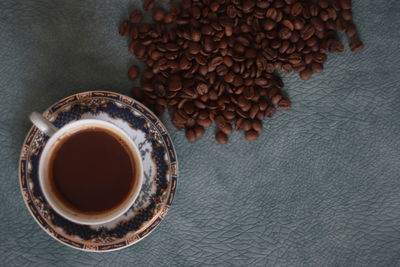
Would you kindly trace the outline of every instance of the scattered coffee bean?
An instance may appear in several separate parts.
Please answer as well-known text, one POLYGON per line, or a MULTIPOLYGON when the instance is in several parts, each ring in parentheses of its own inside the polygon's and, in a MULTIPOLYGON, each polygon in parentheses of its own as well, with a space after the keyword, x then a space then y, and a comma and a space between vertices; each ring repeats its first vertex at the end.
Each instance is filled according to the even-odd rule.
POLYGON ((196 138, 198 138, 202 137, 205 133, 205 128, 203 126, 197 125, 194 127, 195 135, 196 133, 196 138))
POLYGON ((218 131, 215 136, 216 141, 221 144, 226 144, 228 141, 228 136, 224 133, 222 131, 218 131))
POLYGON ((346 35, 350 38, 356 36, 357 32, 356 27, 355 28, 354 23, 353 25, 352 23, 348 25, 346 29, 346 35))
POLYGON ((352 0, 339 0, 339 5, 342 9, 347 10, 351 9, 352 7, 352 0))
POLYGON ((128 72, 128 74, 129 78, 133 80, 136 79, 139 74, 140 71, 138 67, 134 65, 132 66, 131 66, 128 72))
POLYGON ((348 21, 352 20, 352 12, 349 8, 349 10, 344 10, 341 12, 341 16, 346 20, 348 21))
POLYGON ((191 129, 186 129, 186 137, 188 141, 192 142, 196 141, 197 137, 197 135, 195 131, 196 130, 189 128, 191 129))
POLYGON ((120 25, 119 30, 119 34, 122 36, 127 35, 125 34, 129 33, 130 24, 129 21, 125 21, 120 25))
POLYGON ((364 48, 364 44, 359 40, 353 40, 350 44, 350 48, 352 52, 356 52, 360 51, 364 48))
POLYGON ((260 132, 261 131, 263 126, 262 127, 262 123, 261 121, 256 119, 257 120, 253 120, 252 123, 252 128, 258 132, 260 132))
MULTIPOLYGON (((344 46, 337 37, 335 30, 344 31, 348 37, 353 39, 350 44, 351 51, 358 52, 365 46, 358 38, 357 30, 352 21, 352 0, 300 0, 221 0, 217 1, 201 0, 185 0, 171 5, 168 10, 158 7, 154 9, 155 0, 143 0, 143 10, 152 10, 153 23, 142 23, 142 13, 138 11, 131 12, 129 19, 120 25, 119 34, 130 37, 129 51, 148 66, 143 70, 140 81, 142 89, 135 87, 130 91, 133 97, 141 101, 159 115, 167 108, 170 112, 173 125, 179 129, 185 129, 187 139, 192 142, 204 135, 205 128, 214 123, 219 127, 215 137, 218 143, 227 143, 229 134, 235 129, 244 131, 246 140, 256 140, 263 127, 262 120, 272 117, 278 110, 288 110, 291 106, 291 102, 283 96, 283 83, 276 71, 287 73, 294 71, 298 72, 301 79, 306 80, 311 78, 313 74, 322 72, 329 52, 344 52, 344 46)), ((139 75, 139 69, 134 66, 129 69, 129 78, 134 79, 139 75)), ((167 3, 171 0, 160 0, 167 3)))
POLYGON ((155 0, 144 0, 143 3, 143 8, 145 11, 149 11, 150 10, 154 7, 155 3, 155 0))
POLYGON ((141 12, 139 11, 133 11, 130 15, 130 22, 133 23, 139 23, 142 19, 143 16, 141 12))
POLYGON ((258 139, 259 135, 257 131, 255 130, 249 130, 245 132, 245 139, 250 141, 254 141, 258 139))
POLYGON ((165 13, 164 9, 162 8, 158 8, 153 11, 152 17, 155 22, 160 22, 164 19, 165 13))

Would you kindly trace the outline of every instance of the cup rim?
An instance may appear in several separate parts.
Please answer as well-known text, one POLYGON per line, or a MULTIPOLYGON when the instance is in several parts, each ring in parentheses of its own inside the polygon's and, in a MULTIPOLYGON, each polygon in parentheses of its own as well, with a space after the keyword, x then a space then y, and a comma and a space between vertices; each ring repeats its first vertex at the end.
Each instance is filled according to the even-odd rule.
POLYGON ((46 200, 53 209, 60 215, 68 220, 79 224, 90 225, 97 225, 109 222, 119 217, 129 210, 136 200, 141 190, 143 181, 143 163, 141 159, 140 153, 136 145, 125 131, 112 123, 96 119, 80 119, 69 123, 60 128, 55 134, 48 139, 39 160, 39 175, 38 175, 40 187, 46 200), (94 215, 73 214, 74 212, 66 207, 57 203, 52 196, 48 186, 45 187, 46 169, 49 158, 54 147, 58 139, 62 137, 70 131, 81 127, 86 128, 91 126, 102 127, 112 131, 121 137, 129 145, 129 149, 133 152, 134 159, 138 174, 137 183, 134 189, 129 192, 129 197, 121 204, 117 208, 113 208, 109 213, 94 215))

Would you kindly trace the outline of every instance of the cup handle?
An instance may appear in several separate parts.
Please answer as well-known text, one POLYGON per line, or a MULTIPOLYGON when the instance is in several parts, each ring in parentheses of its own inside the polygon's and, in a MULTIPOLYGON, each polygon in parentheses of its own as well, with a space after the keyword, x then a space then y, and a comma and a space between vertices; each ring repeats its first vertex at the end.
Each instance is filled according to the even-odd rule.
POLYGON ((55 126, 40 114, 41 113, 36 112, 32 112, 29 117, 31 122, 42 132, 49 136, 51 136, 55 134, 58 130, 59 129, 55 126))

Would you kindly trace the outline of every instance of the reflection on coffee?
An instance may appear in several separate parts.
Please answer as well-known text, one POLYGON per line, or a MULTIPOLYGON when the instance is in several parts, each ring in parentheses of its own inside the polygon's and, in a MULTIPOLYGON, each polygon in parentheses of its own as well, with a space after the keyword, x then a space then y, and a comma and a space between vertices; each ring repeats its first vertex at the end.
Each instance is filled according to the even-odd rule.
POLYGON ((94 214, 105 212, 117 207, 125 201, 131 192, 136 186, 138 179, 135 175, 135 165, 133 153, 124 142, 115 133, 100 127, 88 128, 73 133, 62 138, 57 145, 50 160, 49 176, 50 178, 51 188, 58 199, 69 208, 78 212, 94 214))

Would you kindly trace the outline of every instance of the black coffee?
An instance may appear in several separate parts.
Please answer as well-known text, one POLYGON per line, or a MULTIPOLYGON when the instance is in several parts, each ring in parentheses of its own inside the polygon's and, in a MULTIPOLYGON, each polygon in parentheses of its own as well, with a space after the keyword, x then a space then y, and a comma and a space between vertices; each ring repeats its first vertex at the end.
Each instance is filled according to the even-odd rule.
POLYGON ((55 195, 66 205, 70 208, 79 212, 90 213, 100 213, 114 208, 122 203, 133 189, 137 181, 135 174, 135 163, 132 153, 118 136, 111 132, 102 128, 92 128, 82 130, 72 134, 61 141, 56 148, 50 161, 50 181, 55 195))

